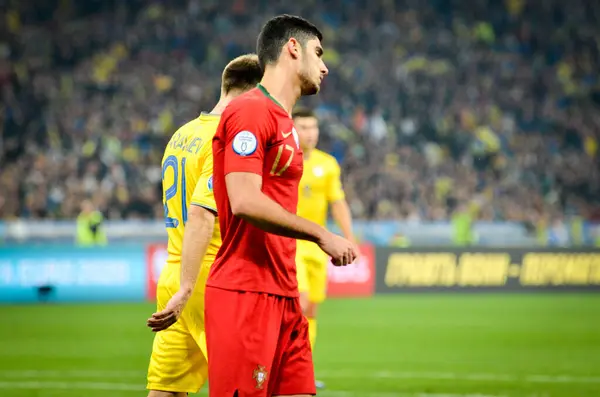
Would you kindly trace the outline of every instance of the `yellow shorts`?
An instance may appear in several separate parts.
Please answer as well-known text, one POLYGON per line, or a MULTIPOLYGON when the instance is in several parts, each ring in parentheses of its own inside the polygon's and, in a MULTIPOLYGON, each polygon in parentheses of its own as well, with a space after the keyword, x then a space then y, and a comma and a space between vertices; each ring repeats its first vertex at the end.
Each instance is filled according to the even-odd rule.
MULTIPOLYGON (((208 378, 208 373, 204 315, 204 297, 206 282, 212 261, 202 264, 196 287, 178 321, 167 329, 156 334, 153 345, 147 380, 147 389, 165 391, 194 393, 198 392, 208 378)), ((180 272, 180 266, 169 264, 163 269, 157 287, 157 310, 163 310, 170 298, 179 290, 180 272)))
POLYGON ((311 303, 321 303, 326 299, 327 285, 327 273, 328 257, 316 244, 309 242, 298 240, 296 257, 298 288, 300 293, 308 293, 308 298, 311 303))

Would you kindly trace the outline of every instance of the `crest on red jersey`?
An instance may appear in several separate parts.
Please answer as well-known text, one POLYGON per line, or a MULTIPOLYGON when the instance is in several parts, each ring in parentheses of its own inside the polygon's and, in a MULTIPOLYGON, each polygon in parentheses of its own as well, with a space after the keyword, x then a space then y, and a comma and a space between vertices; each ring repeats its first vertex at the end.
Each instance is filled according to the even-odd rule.
POLYGON ((267 378, 268 372, 267 372, 265 367, 260 365, 259 364, 255 370, 254 370, 253 374, 253 378, 256 382, 256 389, 263 389, 264 384, 267 378))

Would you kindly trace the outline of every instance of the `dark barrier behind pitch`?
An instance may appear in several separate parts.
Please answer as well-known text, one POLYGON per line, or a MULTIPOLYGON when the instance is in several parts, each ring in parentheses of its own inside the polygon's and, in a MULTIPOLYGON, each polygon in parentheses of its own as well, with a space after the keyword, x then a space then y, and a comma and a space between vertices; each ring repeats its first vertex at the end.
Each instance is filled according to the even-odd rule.
POLYGON ((543 290, 560 291, 600 291, 600 249, 520 249, 452 248, 403 249, 384 247, 377 247, 376 252, 376 293, 391 293, 433 291, 539 291, 543 290))

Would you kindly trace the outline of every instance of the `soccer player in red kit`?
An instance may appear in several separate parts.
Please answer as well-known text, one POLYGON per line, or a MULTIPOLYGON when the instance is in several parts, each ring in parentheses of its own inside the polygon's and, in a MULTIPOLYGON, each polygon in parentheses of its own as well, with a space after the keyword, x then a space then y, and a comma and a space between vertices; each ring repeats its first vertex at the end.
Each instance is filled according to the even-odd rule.
POLYGON ((214 194, 219 215, 223 243, 208 278, 205 299, 206 330, 209 368, 209 392, 211 397, 282 396, 307 396, 316 394, 312 356, 308 334, 308 324, 300 308, 295 261, 296 238, 316 242, 340 267, 351 263, 356 257, 356 248, 352 243, 314 223, 295 215, 298 198, 298 186, 303 170, 303 157, 290 113, 299 96, 316 94, 328 70, 322 60, 322 33, 307 20, 295 16, 283 15, 269 20, 262 29, 257 42, 257 52, 264 76, 258 87, 232 101, 223 114, 213 141, 214 170, 213 175, 214 194))

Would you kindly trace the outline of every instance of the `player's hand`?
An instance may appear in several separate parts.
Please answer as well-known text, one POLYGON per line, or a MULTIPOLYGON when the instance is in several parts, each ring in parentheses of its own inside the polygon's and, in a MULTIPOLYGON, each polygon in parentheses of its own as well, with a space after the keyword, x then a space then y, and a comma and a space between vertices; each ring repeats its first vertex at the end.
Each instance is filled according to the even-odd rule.
POLYGON ((359 243, 354 239, 349 240, 354 244, 354 245, 356 256, 353 262, 350 263, 355 263, 361 258, 362 254, 359 247, 359 243))
POLYGON ((154 313, 147 321, 147 326, 152 329, 153 332, 158 332, 168 328, 178 320, 190 296, 182 290, 180 290, 174 294, 167 304, 164 310, 154 313))
POLYGON ((353 262, 356 258, 358 253, 358 249, 355 244, 344 238, 333 233, 329 232, 323 240, 319 242, 320 248, 332 258, 332 262, 334 266, 345 266, 353 262))

